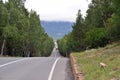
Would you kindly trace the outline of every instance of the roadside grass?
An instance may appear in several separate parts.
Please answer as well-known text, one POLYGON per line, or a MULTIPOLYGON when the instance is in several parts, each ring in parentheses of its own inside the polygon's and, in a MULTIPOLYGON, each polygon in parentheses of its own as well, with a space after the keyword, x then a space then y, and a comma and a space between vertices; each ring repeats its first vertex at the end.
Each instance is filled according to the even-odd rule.
POLYGON ((85 80, 120 80, 120 42, 116 43, 111 44, 113 45, 107 45, 106 47, 97 49, 86 50, 85 52, 76 53, 72 53, 75 58, 77 61, 77 63, 79 71, 81 71, 85 74, 84 75, 85 80), (106 67, 105 68, 101 68, 99 64, 101 62, 102 62, 106 64, 106 67))

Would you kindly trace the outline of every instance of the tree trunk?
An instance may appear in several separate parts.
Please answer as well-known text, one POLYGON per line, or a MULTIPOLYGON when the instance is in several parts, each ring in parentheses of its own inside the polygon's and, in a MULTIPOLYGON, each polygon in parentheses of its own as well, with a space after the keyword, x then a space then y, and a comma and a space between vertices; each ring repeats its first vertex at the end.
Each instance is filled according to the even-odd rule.
POLYGON ((5 43, 5 39, 4 38, 1 50, 1 56, 3 56, 3 52, 5 43))
POLYGON ((27 57, 30 57, 30 51, 28 51, 27 57))

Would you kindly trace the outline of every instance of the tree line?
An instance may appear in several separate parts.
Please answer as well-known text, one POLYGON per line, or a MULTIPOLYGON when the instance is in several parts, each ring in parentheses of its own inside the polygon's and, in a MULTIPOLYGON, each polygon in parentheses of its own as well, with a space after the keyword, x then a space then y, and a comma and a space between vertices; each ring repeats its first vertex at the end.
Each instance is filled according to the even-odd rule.
POLYGON ((76 21, 72 26, 73 28, 72 32, 67 35, 66 34, 63 38, 58 40, 58 44, 59 48, 61 54, 65 56, 69 55, 69 53, 74 52, 78 52, 83 51, 87 49, 103 47, 107 44, 115 41, 120 40, 120 4, 120 0, 91 0, 93 1, 89 4, 89 8, 86 13, 87 13, 86 17, 83 17, 80 10, 78 11, 76 21))
POLYGON ((32 10, 29 13, 28 10, 25 8, 24 3, 25 5, 25 0, 7 0, 9 1, 4 3, 2 2, 4 1, 0 0, 0 45, 1 57, 2 55, 15 56, 49 56, 54 46, 53 39, 47 35, 41 25, 40 21, 39 16, 36 12, 32 10))

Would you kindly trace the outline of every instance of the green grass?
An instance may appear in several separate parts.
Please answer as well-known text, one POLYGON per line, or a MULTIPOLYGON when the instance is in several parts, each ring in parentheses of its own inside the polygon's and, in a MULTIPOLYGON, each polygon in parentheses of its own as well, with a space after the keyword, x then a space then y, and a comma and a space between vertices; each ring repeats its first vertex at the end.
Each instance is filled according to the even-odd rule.
POLYGON ((78 53, 73 53, 73 54, 75 57, 77 61, 79 71, 83 71, 85 79, 86 80, 120 80, 120 41, 119 43, 115 43, 111 45, 107 45, 107 46, 103 48, 95 49, 88 50, 84 52, 78 53), (102 62, 106 64, 106 68, 105 69, 101 68, 99 64, 101 62, 102 62))

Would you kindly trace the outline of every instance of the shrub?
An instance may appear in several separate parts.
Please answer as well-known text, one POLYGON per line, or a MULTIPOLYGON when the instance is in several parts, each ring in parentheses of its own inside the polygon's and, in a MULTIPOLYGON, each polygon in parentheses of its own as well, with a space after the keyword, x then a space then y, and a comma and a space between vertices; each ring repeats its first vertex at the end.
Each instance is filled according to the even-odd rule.
POLYGON ((108 37, 106 32, 104 28, 94 28, 92 29, 87 32, 86 31, 86 36, 85 40, 87 44, 87 46, 89 46, 91 48, 103 47, 104 46, 108 43, 108 37))

